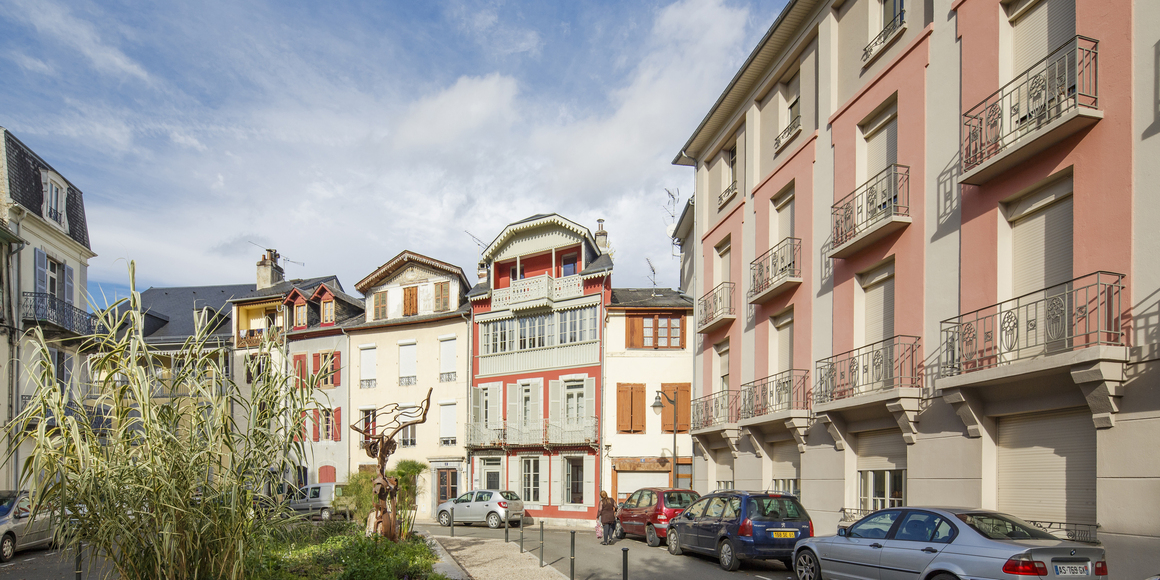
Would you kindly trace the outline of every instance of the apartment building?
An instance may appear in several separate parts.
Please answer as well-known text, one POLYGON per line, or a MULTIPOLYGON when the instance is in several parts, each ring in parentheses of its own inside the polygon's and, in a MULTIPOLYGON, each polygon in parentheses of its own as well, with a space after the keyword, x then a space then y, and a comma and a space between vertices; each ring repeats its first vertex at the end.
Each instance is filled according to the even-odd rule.
POLYGON ((1153 102, 1151 70, 1158 8, 1144 2, 1065 0, 940 0, 911 4, 893 0, 795 0, 787 5, 673 162, 694 168, 696 192, 674 231, 683 253, 682 284, 697 300, 692 422, 695 486, 701 491, 733 487, 797 490, 822 530, 872 509, 906 505, 967 505, 1004 510, 1072 537, 1098 537, 1130 576, 1133 554, 1160 548, 1158 503, 1127 499, 1153 497, 1160 482, 1160 464, 1138 462, 1131 450, 1140 441, 1156 441, 1160 421, 1149 376, 1155 337, 1147 332, 1160 282, 1137 258, 1158 243, 1146 220, 1146 151, 1156 152, 1155 111, 1132 103, 1153 102))
MULTIPOLYGON (((470 284, 461 268, 411 251, 403 251, 356 283, 356 289, 366 297, 366 313, 344 327, 352 355, 347 363, 352 381, 349 406, 352 414, 344 420, 369 432, 390 432, 408 421, 419 418, 423 401, 431 393, 426 422, 401 429, 394 437, 398 445, 388 468, 407 458, 427 463, 429 471, 418 483, 417 508, 419 517, 433 519, 436 505, 469 490, 464 435, 468 414, 470 307, 465 296, 470 284)), ((355 433, 348 441, 351 471, 376 468, 376 461, 364 451, 368 439, 355 433)))
POLYGON ((604 406, 603 387, 604 320, 611 297, 612 262, 602 224, 596 233, 558 214, 538 214, 506 226, 483 251, 478 271, 480 279, 467 295, 472 308, 472 358, 471 411, 467 427, 467 447, 471 455, 470 480, 473 487, 488 489, 513 489, 522 496, 528 516, 569 520, 590 520, 595 517, 601 468, 599 427, 604 406))

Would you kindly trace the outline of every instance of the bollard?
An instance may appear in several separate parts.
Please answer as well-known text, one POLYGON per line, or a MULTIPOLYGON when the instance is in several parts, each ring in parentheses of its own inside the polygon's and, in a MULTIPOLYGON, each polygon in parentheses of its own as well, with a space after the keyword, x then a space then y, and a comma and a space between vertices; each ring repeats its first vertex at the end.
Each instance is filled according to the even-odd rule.
POLYGON ((82 562, 82 554, 83 544, 79 541, 77 545, 76 556, 76 569, 75 567, 76 580, 81 580, 83 571, 82 562))
POLYGON ((541 569, 544 565, 543 561, 544 555, 544 523, 542 518, 540 521, 540 546, 539 551, 540 565, 541 569))
POLYGON ((509 518, 510 514, 505 512, 504 525, 505 535, 504 539, 505 543, 509 543, 509 518))
POLYGON ((571 538, 571 543, 570 566, 570 580, 575 580, 575 537, 576 533, 574 529, 570 532, 571 538))
POLYGON ((520 554, 524 553, 524 525, 521 519, 520 536, 520 554))
POLYGON ((450 536, 455 538, 455 531, 454 533, 455 526, 454 511, 454 507, 450 507, 450 536))
POLYGON ((626 548, 622 548, 623 557, 622 568, 622 576, 623 580, 628 580, 628 556, 629 548, 625 547, 626 548))

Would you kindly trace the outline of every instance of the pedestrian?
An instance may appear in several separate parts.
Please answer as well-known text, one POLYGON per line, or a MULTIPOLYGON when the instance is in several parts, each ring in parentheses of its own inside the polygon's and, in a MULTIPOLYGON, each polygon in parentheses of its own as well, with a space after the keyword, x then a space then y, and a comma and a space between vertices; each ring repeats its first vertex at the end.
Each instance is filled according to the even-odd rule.
POLYGON ((607 491, 601 491, 600 495, 601 497, 597 516, 598 522, 602 524, 603 528, 603 536, 601 542, 604 546, 613 544, 613 533, 616 514, 616 506, 614 502, 608 495, 607 491))

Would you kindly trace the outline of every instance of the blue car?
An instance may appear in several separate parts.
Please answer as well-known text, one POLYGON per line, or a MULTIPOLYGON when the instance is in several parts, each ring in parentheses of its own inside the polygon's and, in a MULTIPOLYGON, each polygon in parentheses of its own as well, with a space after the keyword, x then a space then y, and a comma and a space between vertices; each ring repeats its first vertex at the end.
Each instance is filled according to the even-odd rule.
POLYGON ((715 556, 724 570, 735 571, 745 559, 779 560, 791 571, 795 545, 801 539, 813 536, 813 524, 807 512, 793 495, 770 492, 750 492, 729 490, 718 492, 704 496, 684 510, 681 515, 671 521, 668 527, 668 549, 671 554, 679 555, 687 551, 715 556))

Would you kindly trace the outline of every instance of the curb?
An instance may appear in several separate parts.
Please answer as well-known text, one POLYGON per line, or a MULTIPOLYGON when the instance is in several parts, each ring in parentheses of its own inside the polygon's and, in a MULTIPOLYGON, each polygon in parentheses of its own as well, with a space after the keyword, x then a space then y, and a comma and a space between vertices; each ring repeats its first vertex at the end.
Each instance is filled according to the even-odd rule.
POLYGON ((472 576, 464 569, 454 557, 450 555, 438 540, 428 532, 415 530, 414 533, 423 536, 429 546, 435 551, 439 558, 438 562, 434 564, 434 572, 442 574, 452 580, 474 580, 472 576))

